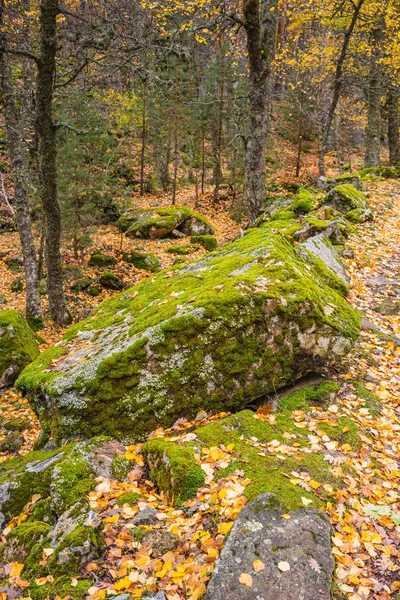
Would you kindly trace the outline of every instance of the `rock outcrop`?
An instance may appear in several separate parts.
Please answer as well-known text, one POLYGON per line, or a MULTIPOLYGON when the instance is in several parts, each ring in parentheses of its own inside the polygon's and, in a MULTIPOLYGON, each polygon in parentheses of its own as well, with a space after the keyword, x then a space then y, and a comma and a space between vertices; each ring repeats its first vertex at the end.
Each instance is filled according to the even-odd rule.
POLYGON ((329 600, 334 564, 330 541, 330 522, 326 515, 315 509, 302 509, 288 513, 290 518, 281 518, 286 512, 276 495, 265 493, 243 509, 239 515, 217 562, 207 589, 205 600, 251 600, 255 599, 294 600, 329 600))
POLYGON ((121 231, 126 232, 127 237, 158 239, 169 237, 177 238, 194 235, 212 235, 214 232, 212 226, 205 217, 196 212, 191 210, 186 207, 174 206, 173 207, 149 209, 138 209, 128 212, 119 219, 118 224, 121 231))
POLYGON ((32 362, 39 354, 39 348, 37 343, 35 334, 26 321, 18 311, 14 310, 0 311, 0 389, 12 385, 25 366, 32 362))
POLYGON ((241 238, 191 264, 162 272, 101 304, 89 319, 70 328, 60 344, 44 353, 22 373, 17 383, 18 388, 28 394, 34 409, 57 442, 104 433, 118 439, 141 439, 159 425, 169 426, 178 418, 195 416, 200 409, 237 411, 261 395, 294 381, 308 371, 336 364, 349 350, 358 333, 359 316, 343 297, 346 290, 344 282, 320 260, 316 266, 299 257, 289 241, 265 229, 251 229, 241 238))

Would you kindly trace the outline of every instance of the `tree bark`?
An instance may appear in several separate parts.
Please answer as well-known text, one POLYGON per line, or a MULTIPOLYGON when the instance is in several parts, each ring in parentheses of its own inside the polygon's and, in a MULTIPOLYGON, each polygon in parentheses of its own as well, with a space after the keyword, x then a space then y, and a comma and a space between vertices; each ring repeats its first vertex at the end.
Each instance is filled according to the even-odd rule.
POLYGON ((250 110, 249 129, 246 150, 246 191, 249 219, 251 223, 258 217, 261 205, 265 199, 265 150, 268 126, 268 109, 271 95, 270 90, 270 78, 275 45, 277 10, 278 0, 243 0, 244 26, 246 34, 249 68, 249 106, 250 110))
POLYGON ((325 155, 327 151, 331 129, 338 102, 343 84, 343 68, 352 34, 358 19, 365 0, 358 0, 357 4, 355 5, 351 21, 345 33, 341 50, 336 66, 333 87, 333 94, 326 118, 323 127, 323 136, 318 161, 319 173, 320 177, 325 175, 325 155))
POLYGON ((143 98, 142 121, 141 144, 141 150, 140 157, 141 155, 140 164, 140 196, 144 196, 145 162, 146 139, 147 137, 147 124, 146 115, 147 93, 146 84, 143 84, 143 98))
POLYGON ((384 36, 385 22, 383 15, 377 26, 372 33, 372 45, 370 65, 370 75, 368 89, 368 109, 367 118, 366 141, 365 166, 368 167, 380 166, 381 119, 382 68, 379 61, 381 56, 384 36))
POLYGON ((390 165, 397 165, 400 161, 399 129, 399 94, 397 90, 393 88, 390 88, 387 95, 388 119, 388 132, 389 154, 389 161, 390 165))
MULTIPOLYGON (((40 304, 38 269, 35 245, 32 230, 29 207, 29 198, 27 189, 28 169, 25 159, 26 152, 24 151, 20 128, 20 122, 15 98, 11 68, 5 53, 0 53, 0 69, 2 100, 4 108, 8 146, 12 165, 15 206, 16 210, 15 217, 19 235, 24 262, 24 267, 26 286, 26 317, 33 329, 38 330, 43 326, 43 322, 40 304)), ((0 38, 1 45, 5 46, 5 34, 1 33, 0 38)), ((0 24, 2 21, 3 3, 0 5, 0 24)))
POLYGON ((49 308, 51 316, 55 323, 59 325, 67 325, 71 320, 71 316, 68 310, 62 286, 62 275, 60 246, 61 238, 61 215, 57 192, 56 139, 56 129, 53 119, 53 100, 54 82, 56 70, 56 22, 58 11, 58 5, 57 0, 42 0, 40 7, 40 50, 38 64, 36 99, 37 104, 36 125, 39 141, 38 151, 40 172, 40 195, 46 219, 46 262, 47 268, 49 308))

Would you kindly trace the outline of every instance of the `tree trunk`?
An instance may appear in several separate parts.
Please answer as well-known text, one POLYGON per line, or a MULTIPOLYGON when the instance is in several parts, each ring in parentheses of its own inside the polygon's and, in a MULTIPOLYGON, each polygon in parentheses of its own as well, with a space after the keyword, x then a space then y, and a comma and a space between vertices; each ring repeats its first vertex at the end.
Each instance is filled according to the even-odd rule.
POLYGON ((333 87, 333 93, 331 103, 325 120, 323 126, 323 136, 318 161, 319 173, 320 177, 325 175, 325 156, 328 146, 331 128, 343 84, 343 68, 352 34, 356 24, 363 5, 366 0, 358 0, 357 4, 355 5, 351 21, 345 33, 341 50, 336 66, 333 87))
POLYGON ((388 119, 388 132, 389 154, 389 159, 390 165, 397 165, 400 161, 399 129, 399 95, 396 89, 390 88, 387 95, 388 119))
POLYGON ((214 201, 218 201, 219 192, 222 176, 222 167, 221 163, 222 145, 223 121, 224 99, 224 89, 225 85, 224 76, 224 69, 222 64, 221 80, 220 84, 218 110, 217 122, 213 138, 214 172, 214 192, 213 197, 214 201))
POLYGON ((265 201, 265 151, 268 123, 268 110, 270 99, 270 77, 275 43, 277 11, 278 0, 243 0, 244 25, 246 33, 249 67, 249 107, 250 111, 249 128, 246 150, 246 190, 249 219, 252 223, 258 216, 261 204, 265 201))
POLYGON ((178 173, 179 155, 178 140, 179 142, 178 129, 178 120, 177 101, 177 97, 175 102, 173 111, 174 119, 174 147, 173 160, 174 168, 173 175, 172 198, 172 204, 175 205, 176 201, 177 179, 178 173))
POLYGON ((143 88, 143 102, 142 121, 141 144, 141 150, 140 173, 140 196, 144 196, 144 188, 145 166, 145 153, 147 132, 146 113, 146 107, 147 93, 146 86, 144 83, 143 88))
POLYGON ((366 142, 365 167, 374 167, 380 165, 381 118, 381 107, 382 77, 380 59, 382 51, 385 23, 383 15, 378 25, 372 33, 372 46, 370 66, 370 74, 368 90, 368 110, 367 119, 366 142))
MULTIPOLYGON (((29 200, 27 188, 27 165, 24 159, 24 150, 21 138, 19 117, 13 87, 12 72, 6 54, 0 52, 0 68, 2 99, 4 106, 8 147, 12 165, 16 214, 15 218, 18 230, 24 262, 24 266, 26 285, 26 317, 33 329, 37 330, 43 326, 42 314, 40 307, 40 301, 38 271, 36 252, 32 230, 29 208, 29 200)), ((5 35, 1 33, 0 40, 1 45, 5 45, 5 35)), ((0 22, 2 22, 3 5, 0 9, 0 22)))
POLYGON ((62 275, 60 245, 61 239, 61 216, 57 193, 56 140, 56 129, 53 119, 52 103, 53 99, 53 91, 56 68, 56 22, 58 11, 58 5, 57 0, 42 0, 40 8, 40 50, 38 66, 36 99, 37 103, 36 126, 39 138, 39 146, 38 150, 40 171, 40 195, 46 219, 46 258, 48 285, 47 284, 50 314, 57 325, 66 325, 72 320, 66 304, 62 284, 62 275))

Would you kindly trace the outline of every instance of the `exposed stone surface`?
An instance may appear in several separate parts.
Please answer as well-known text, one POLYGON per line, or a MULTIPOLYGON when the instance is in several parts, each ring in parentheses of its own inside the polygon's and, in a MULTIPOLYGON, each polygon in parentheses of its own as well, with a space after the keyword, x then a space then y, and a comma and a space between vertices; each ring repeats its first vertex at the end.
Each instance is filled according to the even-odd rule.
POLYGON ((322 201, 323 205, 332 207, 333 208, 344 214, 355 209, 368 209, 366 195, 361 191, 357 189, 352 185, 345 183, 337 186, 330 190, 322 201))
POLYGON ((152 548, 152 557, 160 557, 167 553, 176 549, 180 542, 180 538, 175 534, 171 532, 165 531, 156 530, 146 535, 143 541, 143 545, 148 546, 152 548))
POLYGON ((4 387, 12 385, 25 366, 33 361, 39 354, 39 349, 34 332, 30 328, 27 322, 18 311, 13 310, 0 311, 0 389, 4 387))
MULTIPOLYGON (((152 272, 158 272, 161 268, 161 262, 154 254, 150 253, 146 253, 134 252, 126 253, 124 252, 122 256, 123 260, 129 263, 134 265, 136 268, 146 270, 152 272)), ((183 237, 185 237, 183 233, 183 237)))
POLYGON ((207 589, 205 600, 262 600, 329 600, 334 564, 330 543, 330 524, 328 518, 316 509, 302 509, 290 513, 291 519, 283 519, 284 508, 280 506, 278 498, 274 494, 265 493, 245 507, 240 513, 217 562, 207 589), (252 581, 251 588, 241 583, 239 579, 242 572, 251 575, 252 581), (260 560, 265 568, 256 573, 253 569, 254 560, 260 560))
POLYGON ((359 317, 343 297, 347 288, 340 277, 320 260, 308 263, 298 256, 289 241, 264 229, 250 229, 243 237, 190 264, 161 273, 143 281, 133 288, 100 304, 92 316, 67 330, 64 340, 56 347, 42 354, 39 360, 25 370, 17 382, 19 389, 26 391, 40 419, 48 425, 56 442, 103 433, 117 439, 140 439, 159 425, 170 426, 179 416, 194 417, 200 409, 236 411, 263 394, 295 381, 300 374, 335 364, 350 348, 358 333, 359 317))
POLYGON ((334 249, 332 245, 324 234, 320 234, 311 238, 310 238, 303 243, 299 252, 305 257, 304 250, 323 262, 330 270, 346 284, 350 285, 350 277, 347 272, 345 263, 334 249))

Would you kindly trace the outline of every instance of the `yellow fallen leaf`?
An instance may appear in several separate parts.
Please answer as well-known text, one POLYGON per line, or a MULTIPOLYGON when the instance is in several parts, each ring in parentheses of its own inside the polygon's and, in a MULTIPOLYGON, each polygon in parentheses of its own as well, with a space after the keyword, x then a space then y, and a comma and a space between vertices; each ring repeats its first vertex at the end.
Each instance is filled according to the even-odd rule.
POLYGON ((302 504, 305 506, 309 506, 312 502, 312 500, 305 497, 301 497, 302 504))
POLYGON ((24 564, 15 562, 11 563, 11 569, 9 577, 19 577, 24 567, 24 564))
POLYGON ((72 578, 71 583, 71 587, 76 587, 78 583, 78 580, 76 578, 72 578))
POLYGON ((265 565, 264 564, 261 560, 257 559, 253 561, 253 569, 256 573, 261 571, 265 569, 265 565))
POLYGON ((43 551, 44 555, 47 557, 51 556, 53 554, 54 550, 53 548, 44 548, 43 551))
POLYGON ((246 573, 241 573, 241 576, 240 574, 239 579, 240 583, 249 587, 252 587, 252 578, 250 574, 246 573))
POLYGON ((228 523, 223 523, 219 525, 218 529, 218 533, 225 534, 229 533, 233 525, 233 522, 226 522, 228 523))
POLYGON ((278 567, 282 572, 286 572, 290 570, 290 565, 289 563, 285 561, 282 561, 278 563, 278 567))

